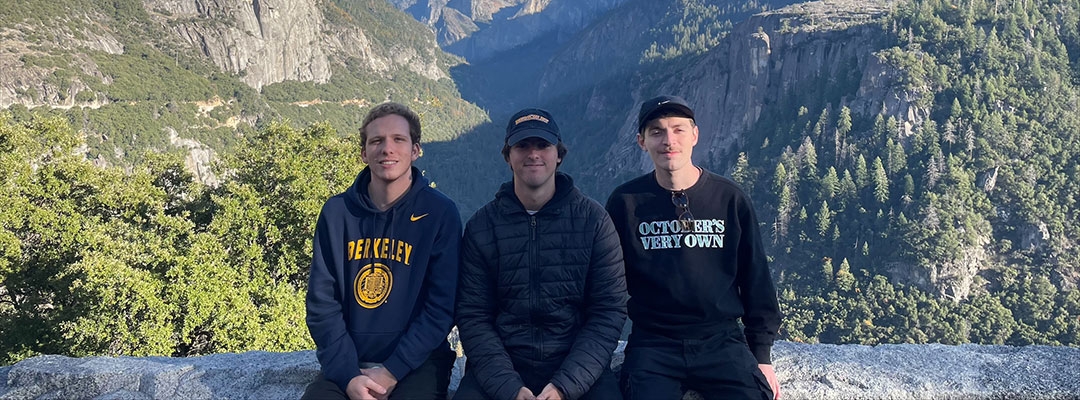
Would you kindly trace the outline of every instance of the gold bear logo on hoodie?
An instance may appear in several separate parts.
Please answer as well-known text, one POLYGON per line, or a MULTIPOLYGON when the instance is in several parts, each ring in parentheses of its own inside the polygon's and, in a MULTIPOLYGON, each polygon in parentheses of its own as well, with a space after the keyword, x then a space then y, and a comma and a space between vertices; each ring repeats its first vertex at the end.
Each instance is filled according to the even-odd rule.
POLYGON ((354 281, 354 292, 357 303, 365 308, 371 309, 376 308, 385 303, 392 289, 393 279, 392 272, 386 265, 379 263, 374 263, 363 266, 357 275, 354 281))

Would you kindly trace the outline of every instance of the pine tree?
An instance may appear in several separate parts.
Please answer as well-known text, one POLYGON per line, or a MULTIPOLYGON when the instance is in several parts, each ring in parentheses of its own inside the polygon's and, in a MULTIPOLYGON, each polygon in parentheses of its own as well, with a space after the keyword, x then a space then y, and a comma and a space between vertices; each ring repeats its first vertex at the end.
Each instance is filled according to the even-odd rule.
POLYGON ((772 186, 773 193, 776 193, 778 197, 783 189, 783 188, 787 186, 788 181, 788 177, 787 170, 782 162, 778 163, 774 171, 772 186))
POLYGON ((934 189, 942 175, 944 167, 944 161, 942 160, 942 156, 939 148, 939 152, 933 155, 928 161, 926 168, 925 179, 927 189, 934 189))
POLYGON ((834 164, 839 165, 841 161, 847 136, 852 128, 851 110, 846 106, 841 108, 841 110, 838 119, 834 139, 834 164))
POLYGON ((887 201, 889 196, 889 184, 888 177, 879 157, 876 157, 873 162, 873 168, 874 170, 873 175, 874 197, 880 205, 884 205, 887 201))
POLYGON ((818 119, 813 128, 812 133, 812 137, 815 139, 819 139, 826 128, 829 124, 829 110, 826 106, 822 111, 818 119))
POLYGON ((799 148, 798 152, 802 161, 802 165, 806 176, 813 177, 817 176, 817 153, 814 145, 810 138, 805 136, 803 141, 799 148))
POLYGON ((835 168, 830 166, 825 175, 820 179, 820 191, 818 195, 819 198, 830 199, 834 197, 839 190, 840 183, 835 168))
POLYGON ((884 143, 890 131, 890 127, 883 114, 878 114, 874 120, 871 132, 871 143, 875 146, 879 146, 884 143))
POLYGON ((856 187, 860 190, 867 187, 870 183, 870 178, 866 160, 861 153, 856 159, 855 176, 855 181, 856 187))
POLYGON ((841 262, 839 269, 835 272, 835 282, 838 288, 843 291, 849 292, 855 289, 855 277, 851 272, 849 263, 846 257, 841 262))
POLYGON ((887 166, 887 171, 890 176, 894 176, 906 167, 907 159, 903 146, 895 142, 890 138, 887 142, 886 146, 888 158, 887 166))
POLYGON ((739 154, 731 175, 732 180, 736 182, 748 192, 753 192, 753 185, 752 172, 749 167, 748 158, 745 152, 740 152, 739 154))
POLYGON ((832 212, 829 208, 828 202, 823 199, 821 207, 817 212, 816 229, 821 238, 826 238, 832 223, 832 212))
POLYGON ((847 201, 855 200, 858 193, 858 189, 849 171, 845 169, 839 185, 840 189, 839 191, 841 199, 846 202, 847 201))
POLYGON ((942 140, 948 145, 946 151, 951 153, 953 144, 958 140, 955 130, 955 126, 951 119, 947 120, 944 126, 944 131, 942 135, 942 140))
POLYGON ((776 240, 787 238, 791 218, 791 214, 797 204, 789 186, 784 184, 781 189, 777 210, 777 220, 774 228, 776 240))

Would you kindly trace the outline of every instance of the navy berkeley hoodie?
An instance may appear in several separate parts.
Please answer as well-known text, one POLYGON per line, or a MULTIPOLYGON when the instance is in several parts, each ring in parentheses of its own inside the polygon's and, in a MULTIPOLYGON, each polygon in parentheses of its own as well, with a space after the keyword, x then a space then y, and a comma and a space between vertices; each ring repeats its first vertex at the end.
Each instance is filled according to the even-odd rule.
POLYGON ((361 362, 381 363, 399 380, 423 363, 437 346, 445 345, 452 322, 459 262, 459 245, 462 229, 458 209, 450 199, 430 186, 417 168, 412 167, 412 186, 389 210, 379 212, 366 192, 371 179, 370 169, 365 168, 347 191, 331 198, 324 205, 318 218, 313 244, 313 257, 306 300, 308 329, 317 347, 317 356, 324 376, 344 390, 351 379, 359 375, 361 362))

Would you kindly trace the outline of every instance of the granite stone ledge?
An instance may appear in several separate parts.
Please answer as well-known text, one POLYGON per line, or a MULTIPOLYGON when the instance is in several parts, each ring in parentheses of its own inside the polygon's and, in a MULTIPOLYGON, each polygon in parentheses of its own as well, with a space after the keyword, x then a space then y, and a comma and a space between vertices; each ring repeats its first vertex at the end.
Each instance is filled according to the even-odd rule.
MULTIPOLYGON (((778 342, 773 351, 774 361, 785 400, 836 399, 1080 399, 1080 348, 1039 346, 927 345, 818 345, 778 342)), ((184 358, 152 357, 97 357, 75 358, 52 355, 30 358, 11 366, 0 367, 0 399, 297 399, 320 369, 313 350, 287 353, 253 352, 184 358)), ((459 359, 450 389, 455 389, 465 360, 459 359)), ((613 361, 615 365, 622 363, 621 346, 613 361)))

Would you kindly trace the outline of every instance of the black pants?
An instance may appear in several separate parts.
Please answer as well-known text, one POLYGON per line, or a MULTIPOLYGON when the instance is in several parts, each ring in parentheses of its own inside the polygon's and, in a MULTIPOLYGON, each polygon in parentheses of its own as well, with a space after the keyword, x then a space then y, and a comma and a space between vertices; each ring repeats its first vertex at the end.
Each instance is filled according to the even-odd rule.
MULTIPOLYGON (((389 397, 392 400, 425 400, 446 399, 451 372, 456 355, 448 346, 439 346, 423 364, 399 380, 389 397)), ((315 381, 308 385, 301 400, 348 400, 348 396, 334 383, 326 379, 321 374, 316 377, 315 381)))
MULTIPOLYGON (((617 379, 610 369, 605 369, 590 389, 579 399, 584 400, 621 400, 622 396, 619 390, 617 379)), ((467 369, 454 396, 453 400, 492 400, 493 398, 485 393, 475 375, 467 369)), ((520 368, 518 371, 527 388, 535 394, 539 394, 549 382, 555 371, 540 370, 533 368, 520 368)))
POLYGON ((773 396, 771 388, 757 365, 757 361, 750 351, 741 330, 736 325, 720 334, 701 340, 678 340, 651 333, 635 328, 630 336, 624 353, 625 359, 622 367, 621 386, 625 399, 632 400, 681 399, 686 390, 693 389, 707 399, 740 399, 771 400, 773 396))

